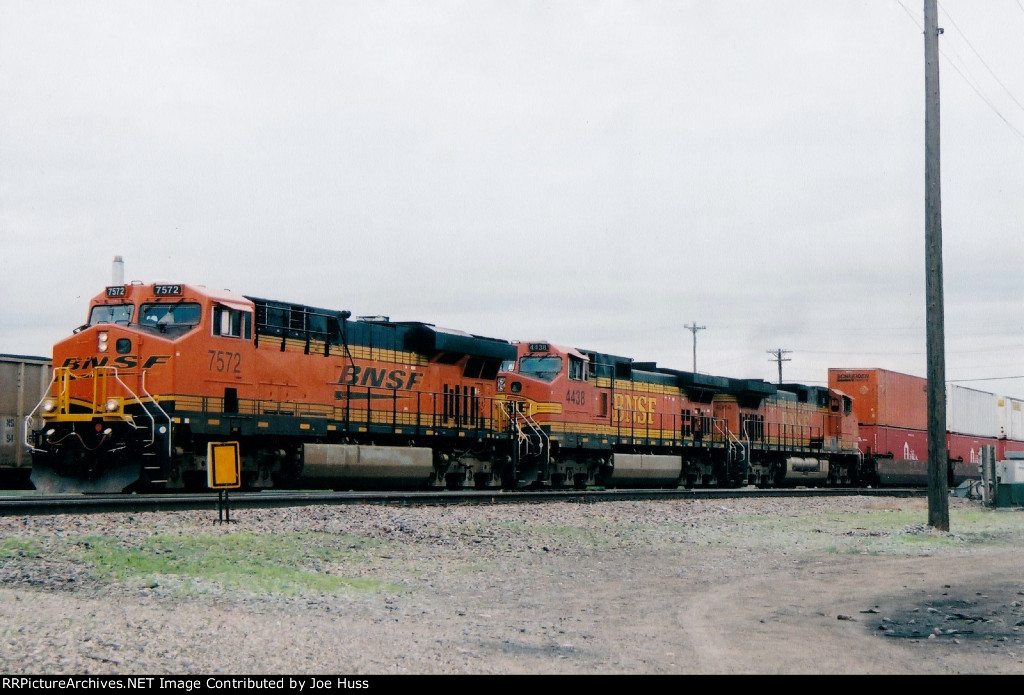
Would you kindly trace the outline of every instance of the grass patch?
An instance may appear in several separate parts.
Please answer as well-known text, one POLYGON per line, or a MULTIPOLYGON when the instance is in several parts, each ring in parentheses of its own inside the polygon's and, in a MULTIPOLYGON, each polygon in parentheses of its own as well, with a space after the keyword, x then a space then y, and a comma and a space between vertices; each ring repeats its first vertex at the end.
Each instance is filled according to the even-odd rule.
POLYGON ((176 577, 176 583, 193 590, 197 586, 210 583, 235 591, 292 595, 354 591, 378 591, 386 587, 379 579, 355 578, 333 573, 340 567, 365 564, 365 560, 351 547, 359 548, 362 539, 328 538, 312 533, 282 535, 241 532, 221 535, 204 534, 194 536, 160 535, 147 538, 129 547, 104 537, 94 536, 79 540, 74 551, 77 558, 92 565, 97 578, 113 582, 158 585, 162 577, 176 577))
POLYGON ((6 558, 29 555, 38 555, 43 553, 43 548, 40 543, 32 539, 10 538, 0 539, 0 558, 6 558))

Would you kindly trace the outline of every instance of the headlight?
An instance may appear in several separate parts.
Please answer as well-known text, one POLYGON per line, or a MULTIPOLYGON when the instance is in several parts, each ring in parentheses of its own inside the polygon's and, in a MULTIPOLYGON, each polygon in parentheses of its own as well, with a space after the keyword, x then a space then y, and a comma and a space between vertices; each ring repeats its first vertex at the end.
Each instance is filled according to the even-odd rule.
POLYGON ((55 411, 57 407, 57 402, 53 399, 45 399, 42 404, 42 408, 45 413, 51 413, 55 411))
POLYGON ((106 401, 106 410, 109 412, 116 412, 119 408, 120 403, 117 399, 111 398, 106 401))
POLYGON ((97 348, 99 352, 106 352, 108 349, 108 331, 99 331, 98 334, 98 341, 97 348))

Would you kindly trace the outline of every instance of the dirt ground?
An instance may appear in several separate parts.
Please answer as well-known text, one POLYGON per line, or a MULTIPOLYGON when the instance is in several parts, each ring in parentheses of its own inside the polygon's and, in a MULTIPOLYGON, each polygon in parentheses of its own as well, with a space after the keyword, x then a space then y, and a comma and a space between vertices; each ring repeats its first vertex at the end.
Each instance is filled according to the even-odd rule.
MULTIPOLYGON (((4 673, 325 674, 356 676, 396 674, 1024 674, 1024 552, 1019 514, 993 518, 998 535, 1002 519, 1013 522, 999 543, 968 538, 917 527, 878 531, 863 522, 878 501, 853 499, 802 503, 748 500, 394 509, 373 507, 235 512, 236 525, 221 530, 187 512, 135 516, 123 542, 132 543, 153 534, 315 532, 317 537, 374 539, 366 552, 343 569, 348 576, 386 578, 379 591, 291 596, 233 593, 214 583, 206 587, 166 575, 121 583, 97 582, 89 568, 68 558, 11 553, 0 557, 0 671, 4 673), (896 536, 904 549, 896 553, 869 549, 896 536), (750 532, 751 519, 780 519, 765 523, 750 532)), ((0 519, 0 533, 47 534, 78 543, 84 534, 124 535, 124 518, 95 515, 47 521, 0 519)), ((911 507, 924 513, 922 500, 884 502, 885 507, 911 507)), ((955 499, 952 512, 978 503, 955 499)))

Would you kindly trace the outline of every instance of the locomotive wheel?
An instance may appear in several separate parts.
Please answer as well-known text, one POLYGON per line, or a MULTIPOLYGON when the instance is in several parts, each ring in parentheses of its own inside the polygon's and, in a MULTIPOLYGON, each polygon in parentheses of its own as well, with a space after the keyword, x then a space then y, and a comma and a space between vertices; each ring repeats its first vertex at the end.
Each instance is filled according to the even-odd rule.
POLYGON ((188 492, 197 492, 207 490, 207 479, 205 474, 200 471, 186 471, 182 473, 182 478, 185 490, 188 492))
POLYGON ((449 473, 445 475, 445 481, 447 489, 452 490, 461 490, 463 486, 463 482, 465 478, 464 474, 458 473, 449 473))

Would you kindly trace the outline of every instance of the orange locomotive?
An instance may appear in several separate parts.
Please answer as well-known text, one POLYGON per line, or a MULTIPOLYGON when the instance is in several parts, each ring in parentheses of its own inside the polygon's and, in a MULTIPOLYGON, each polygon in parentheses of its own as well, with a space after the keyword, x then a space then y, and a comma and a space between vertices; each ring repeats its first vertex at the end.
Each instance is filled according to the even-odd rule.
POLYGON ((871 479, 857 447, 857 431, 849 398, 834 389, 725 378, 668 369, 622 357, 542 343, 512 343, 415 322, 398 322, 182 284, 112 284, 90 302, 88 322, 53 348, 53 382, 26 424, 41 415, 43 426, 25 433, 32 455, 32 481, 39 491, 119 491, 205 488, 211 444, 238 443, 242 486, 249 489, 277 487, 334 488, 518 487, 526 485, 640 487, 674 487, 678 485, 839 485, 871 479))
POLYGON ((513 454, 518 481, 543 481, 623 487, 667 487, 705 485, 838 485, 858 483, 873 477, 858 449, 857 426, 850 398, 836 390, 792 384, 776 386, 758 379, 734 379, 668 369, 622 357, 563 347, 544 342, 518 342, 517 363, 507 363, 497 382, 498 395, 516 402, 518 448, 513 454))
POLYGON ((110 286, 91 301, 88 322, 53 349, 54 380, 37 409, 45 424, 28 437, 33 457, 33 484, 42 491, 114 491, 150 489, 202 489, 207 478, 207 446, 212 443, 238 441, 244 487, 420 487, 461 484, 465 477, 483 484, 501 476, 500 451, 508 452, 507 418, 497 424, 503 403, 493 400, 500 362, 516 355, 509 342, 440 329, 425 323, 394 323, 383 317, 351 319, 350 313, 260 299, 188 284, 134 284, 110 286))

